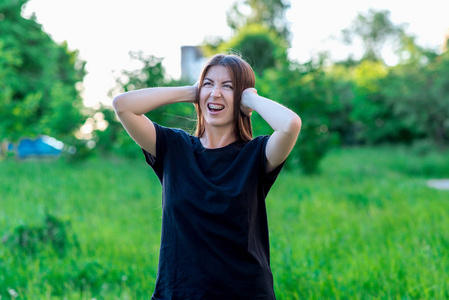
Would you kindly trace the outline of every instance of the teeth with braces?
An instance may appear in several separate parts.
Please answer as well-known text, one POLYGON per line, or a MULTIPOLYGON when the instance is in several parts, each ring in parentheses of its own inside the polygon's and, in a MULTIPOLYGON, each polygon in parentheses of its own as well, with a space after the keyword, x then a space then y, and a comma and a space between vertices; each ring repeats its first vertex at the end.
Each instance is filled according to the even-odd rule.
POLYGON ((212 104, 207 105, 210 107, 208 108, 214 109, 218 109, 216 110, 223 109, 224 109, 224 106, 212 104))

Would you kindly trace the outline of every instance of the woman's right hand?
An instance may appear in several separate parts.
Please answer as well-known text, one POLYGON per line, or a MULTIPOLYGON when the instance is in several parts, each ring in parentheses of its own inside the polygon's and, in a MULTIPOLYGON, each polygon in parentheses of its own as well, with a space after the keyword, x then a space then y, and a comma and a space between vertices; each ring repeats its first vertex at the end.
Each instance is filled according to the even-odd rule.
POLYGON ((189 102, 196 104, 198 102, 199 96, 199 81, 198 81, 191 87, 193 87, 195 92, 193 100, 189 102))

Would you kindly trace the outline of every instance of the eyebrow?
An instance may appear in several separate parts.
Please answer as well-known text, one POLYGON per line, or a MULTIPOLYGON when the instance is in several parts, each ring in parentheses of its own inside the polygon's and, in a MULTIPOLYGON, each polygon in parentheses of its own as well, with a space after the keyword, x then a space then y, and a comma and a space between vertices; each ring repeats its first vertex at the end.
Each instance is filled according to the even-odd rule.
MULTIPOLYGON (((223 81, 222 84, 225 83, 232 83, 232 80, 226 80, 228 81, 223 81)), ((204 80, 208 80, 212 82, 213 82, 215 81, 211 79, 206 77, 205 79, 204 77, 204 80)))

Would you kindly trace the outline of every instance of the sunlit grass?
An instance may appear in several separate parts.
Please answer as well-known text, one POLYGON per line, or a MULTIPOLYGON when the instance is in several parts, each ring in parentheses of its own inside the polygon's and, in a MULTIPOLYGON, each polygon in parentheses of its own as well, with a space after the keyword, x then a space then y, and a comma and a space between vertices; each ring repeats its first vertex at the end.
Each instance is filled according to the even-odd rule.
MULTIPOLYGON (((333 152, 322 162, 320 175, 308 177, 296 171, 284 170, 275 184, 267 200, 270 227, 271 249, 271 261, 277 299, 449 299, 449 192, 426 187, 426 179, 449 177, 449 155, 439 153, 420 156, 404 148, 387 148, 376 149, 346 149, 333 152)), ((9 288, 14 289, 20 297, 52 299, 148 299, 153 291, 156 273, 160 239, 161 199, 160 185, 157 178, 143 160, 95 160, 71 164, 62 161, 46 162, 24 162, 8 161, 0 162, 0 234, 5 241, 19 226, 42 227, 47 213, 67 223, 67 236, 73 237, 65 254, 61 256, 48 244, 43 245, 33 254, 7 243, 0 244, 0 296, 10 298, 9 288)))

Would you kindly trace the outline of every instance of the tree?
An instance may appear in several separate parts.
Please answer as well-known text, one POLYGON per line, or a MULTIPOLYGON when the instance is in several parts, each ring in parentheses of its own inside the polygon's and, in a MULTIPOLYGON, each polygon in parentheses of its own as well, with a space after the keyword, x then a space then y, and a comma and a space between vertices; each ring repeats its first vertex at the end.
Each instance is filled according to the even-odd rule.
POLYGON ((428 140, 442 147, 447 141, 446 128, 447 111, 445 85, 446 59, 444 55, 438 56, 434 50, 426 49, 416 44, 415 37, 407 34, 404 25, 396 25, 391 22, 389 12, 384 10, 379 11, 371 10, 365 14, 361 14, 353 21, 352 26, 344 31, 349 43, 356 37, 362 40, 365 51, 363 58, 360 62, 348 61, 340 65, 346 67, 346 73, 350 75, 353 94, 348 121, 356 143, 378 144, 383 143, 402 143, 411 144, 421 140, 428 140), (382 59, 382 49, 388 42, 393 43, 399 59, 397 65, 393 67, 386 66, 382 59))
POLYGON ((359 64, 349 69, 351 73, 352 77, 354 96, 352 100, 352 110, 350 116, 353 121, 353 125, 355 128, 355 140, 360 144, 374 144, 389 141, 397 140, 400 133, 397 123, 387 122, 393 118, 391 109, 382 93, 382 81, 388 74, 389 68, 381 61, 364 60, 359 64))
POLYGON ((284 0, 238 0, 227 12, 227 23, 236 33, 239 29, 248 25, 257 24, 266 26, 271 30, 278 33, 287 41, 289 41, 290 34, 289 29, 289 25, 284 12, 290 7, 290 3, 284 0), (243 13, 242 11, 248 10, 249 7, 250 13, 243 13))
POLYGON ((391 109, 393 116, 388 122, 395 125, 401 129, 402 137, 407 136, 410 138, 407 142, 416 142, 420 140, 426 140, 442 148, 446 147, 449 143, 449 98, 449 80, 447 75, 449 72, 449 53, 446 52, 438 56, 427 56, 427 60, 421 60, 415 63, 407 63, 399 65, 393 68, 390 73, 381 83, 383 86, 382 93, 385 98, 385 102, 391 109))
POLYGON ((242 55, 252 66, 255 72, 260 76, 261 76, 264 70, 275 67, 279 67, 283 65, 287 62, 287 45, 283 39, 276 35, 276 33, 261 25, 253 24, 241 28, 236 35, 227 42, 223 43, 218 49, 218 52, 222 52, 235 51, 242 55))
MULTIPOLYGON (((335 92, 337 83, 332 77, 327 76, 323 70, 322 61, 317 66, 310 62, 304 65, 284 65, 282 69, 269 69, 260 80, 257 86, 256 86, 260 94, 279 102, 297 112, 303 121, 300 135, 297 143, 291 154, 289 161, 296 167, 300 168, 307 174, 312 174, 319 171, 319 164, 321 160, 330 149, 339 142, 338 133, 332 129, 332 122, 334 114, 339 114, 343 108, 339 98, 335 92)), ((266 124, 266 122, 257 121, 258 115, 255 113, 253 118, 255 129, 260 134, 271 134, 271 130, 267 127, 263 128, 264 132, 260 132, 261 128, 257 128, 260 123, 266 124)))
POLYGON ((122 92, 125 92, 149 87, 160 86, 166 83, 165 73, 165 69, 162 64, 163 58, 158 58, 152 55, 146 55, 141 51, 137 52, 130 52, 129 54, 131 59, 136 60, 141 63, 142 67, 136 70, 122 70, 120 75, 116 79, 117 89, 122 92))
POLYGON ((382 49, 387 42, 398 42, 404 31, 404 25, 394 25, 390 18, 390 12, 387 10, 377 10, 371 9, 365 14, 359 13, 356 19, 352 23, 350 28, 343 30, 343 38, 345 43, 350 44, 354 41, 355 38, 359 38, 363 42, 364 52, 363 59, 375 61, 382 60, 382 49))
MULTIPOLYGON (((237 0, 227 12, 227 22, 229 27, 234 30, 234 38, 231 44, 242 44, 236 41, 240 37, 247 34, 252 31, 250 38, 259 46, 258 52, 263 52, 263 46, 269 46, 267 53, 272 50, 271 45, 273 37, 287 48, 289 47, 290 36, 289 25, 284 12, 290 7, 290 3, 282 0, 237 0), (265 35, 268 31, 270 36, 261 37, 265 35), (259 35, 257 38, 255 35, 259 35)), ((206 56, 211 56, 219 52, 225 51, 231 47, 230 43, 219 37, 208 37, 203 42, 202 48, 206 56)), ((246 45, 241 45, 245 48, 249 47, 246 45)))
POLYGON ((74 139, 74 133, 83 122, 84 117, 81 111, 83 107, 77 84, 81 82, 85 74, 84 68, 85 62, 78 60, 78 52, 69 50, 66 43, 58 44, 51 39, 42 29, 41 25, 37 23, 34 17, 26 19, 21 16, 21 8, 28 0, 9 1, 5 0, 0 0, 0 14, 1 18, 0 37, 0 138, 14 141, 24 136, 31 137, 42 134, 51 135, 64 141, 70 141, 74 139))

